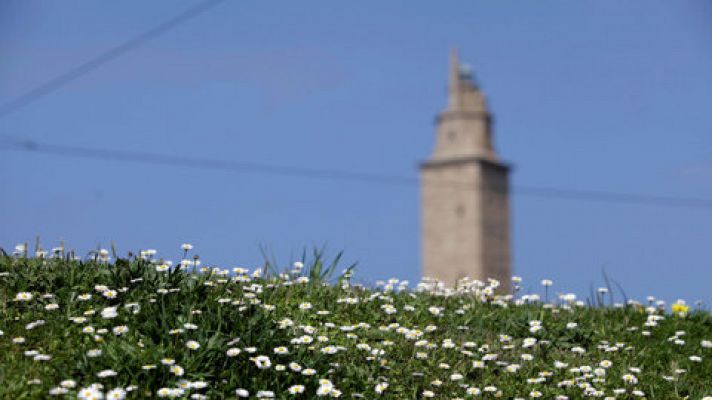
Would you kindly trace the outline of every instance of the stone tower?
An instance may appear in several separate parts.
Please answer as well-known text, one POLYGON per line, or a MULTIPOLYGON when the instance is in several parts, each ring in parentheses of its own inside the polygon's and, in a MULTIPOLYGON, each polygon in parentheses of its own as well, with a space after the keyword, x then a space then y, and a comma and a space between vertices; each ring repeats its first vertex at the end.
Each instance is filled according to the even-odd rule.
POLYGON ((499 160, 492 144, 492 117, 488 110, 484 95, 475 82, 469 69, 460 64, 457 50, 452 50, 450 58, 448 91, 449 97, 447 108, 437 116, 435 148, 429 160, 421 164, 422 225, 422 246, 423 276, 442 280, 450 288, 459 279, 466 277, 482 280, 489 278, 499 279, 503 290, 508 290, 510 282, 510 251, 508 178, 509 166, 499 160))

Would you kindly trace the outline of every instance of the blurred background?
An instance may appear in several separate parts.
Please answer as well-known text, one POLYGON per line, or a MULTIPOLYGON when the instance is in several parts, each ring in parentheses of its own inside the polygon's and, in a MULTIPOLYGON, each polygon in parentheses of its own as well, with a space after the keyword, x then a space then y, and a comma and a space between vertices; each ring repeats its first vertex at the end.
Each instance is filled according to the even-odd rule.
POLYGON ((628 1, 381 2, 133 1, 17 1, 0 2, 0 245, 6 249, 39 236, 48 249, 62 240, 82 253, 114 241, 121 252, 151 248, 170 260, 180 258, 180 243, 190 242, 207 265, 256 266, 263 262, 261 248, 285 265, 316 245, 359 264, 356 277, 366 282, 397 277, 415 282, 420 278, 420 219, 417 164, 430 156, 434 142, 433 117, 446 106, 448 49, 456 46, 486 95, 496 120, 494 135, 498 154, 514 165, 512 203, 514 274, 524 277, 524 290, 539 291, 541 278, 554 280, 553 292, 576 292, 581 298, 603 283, 603 272, 622 286, 629 297, 712 301, 712 2, 628 1))

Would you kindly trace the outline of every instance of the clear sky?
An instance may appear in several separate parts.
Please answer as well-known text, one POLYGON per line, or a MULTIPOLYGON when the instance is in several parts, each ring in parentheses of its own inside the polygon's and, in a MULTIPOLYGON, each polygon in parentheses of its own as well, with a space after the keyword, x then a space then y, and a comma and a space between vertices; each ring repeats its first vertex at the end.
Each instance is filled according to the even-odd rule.
MULTIPOLYGON (((703 1, 409 1, 394 2, 272 1, 227 1, 52 93, 0 119, 0 133, 49 143, 418 178, 416 165, 431 154, 434 136, 433 117, 444 108, 448 50, 457 45, 486 94, 496 119, 495 142, 501 157, 514 164, 513 186, 538 186, 712 199, 712 3, 703 1)), ((180 243, 193 243, 206 264, 255 266, 261 262, 260 244, 285 264, 305 247, 326 245, 330 255, 344 249, 346 261, 359 261, 357 273, 364 282, 393 277, 416 280, 420 277, 419 187, 401 186, 79 159, 4 150, 0 152, 0 245, 7 248, 40 235, 47 248, 62 239, 82 252, 114 240, 121 251, 154 248, 168 258, 178 258, 180 243)), ((555 291, 574 291, 582 297, 603 283, 603 269, 635 298, 656 295, 665 299, 712 302, 712 210, 535 197, 513 193, 513 248, 515 273, 524 277, 525 287, 538 291, 540 278, 553 278, 555 291)), ((44 82, 149 29, 190 7, 196 1, 16 1, 0 2, 0 104, 4 104, 44 82)))

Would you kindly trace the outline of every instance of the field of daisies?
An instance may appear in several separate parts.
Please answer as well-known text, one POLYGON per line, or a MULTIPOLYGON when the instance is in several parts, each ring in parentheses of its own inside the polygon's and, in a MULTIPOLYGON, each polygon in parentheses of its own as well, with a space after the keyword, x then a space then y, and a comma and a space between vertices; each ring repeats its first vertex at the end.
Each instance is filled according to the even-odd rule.
POLYGON ((540 293, 519 293, 520 278, 513 278, 511 293, 502 293, 499 282, 462 281, 457 289, 446 289, 429 280, 413 286, 395 279, 369 286, 353 283, 352 268, 338 268, 338 257, 327 262, 318 252, 281 270, 269 263, 254 270, 241 267, 221 268, 201 265, 190 244, 182 245, 182 257, 171 262, 149 250, 121 257, 102 249, 80 258, 62 248, 29 252, 25 244, 0 256, 0 399, 78 398, 83 399, 175 398, 207 399, 244 398, 473 399, 477 398, 530 399, 712 399, 712 314, 678 302, 669 305, 653 298, 616 304, 608 287, 599 289, 586 303, 567 293, 559 293, 549 280, 543 280, 540 293))

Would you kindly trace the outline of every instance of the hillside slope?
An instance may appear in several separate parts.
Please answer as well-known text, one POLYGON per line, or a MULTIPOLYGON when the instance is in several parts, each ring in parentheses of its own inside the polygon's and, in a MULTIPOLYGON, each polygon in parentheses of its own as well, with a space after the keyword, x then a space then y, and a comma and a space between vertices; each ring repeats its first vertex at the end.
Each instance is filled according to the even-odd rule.
POLYGON ((705 311, 691 311, 678 304, 675 315, 661 306, 632 303, 624 307, 583 306, 568 295, 546 304, 535 296, 494 297, 493 287, 471 282, 457 293, 441 293, 424 284, 411 291, 395 279, 373 290, 350 283, 351 270, 328 283, 324 278, 337 264, 326 265, 318 254, 302 268, 300 263, 281 274, 237 268, 225 269, 200 267, 187 248, 178 269, 144 251, 141 256, 109 262, 106 253, 97 254, 93 261, 78 261, 65 256, 28 258, 22 254, 0 257, 0 398, 141 398, 308 398, 322 397, 403 399, 514 398, 580 399, 585 397, 671 399, 712 397, 712 317, 705 311))

